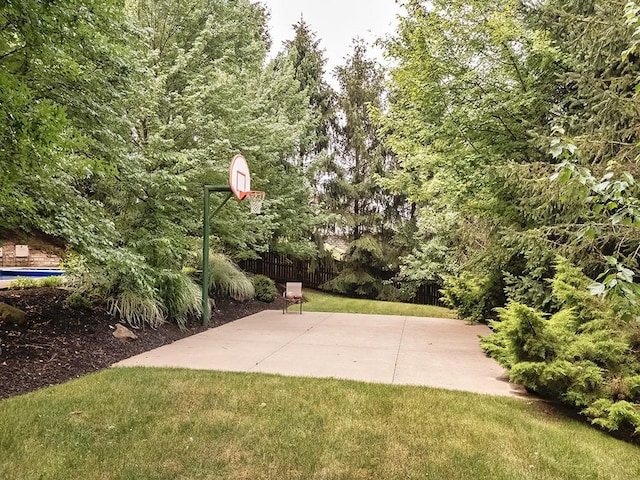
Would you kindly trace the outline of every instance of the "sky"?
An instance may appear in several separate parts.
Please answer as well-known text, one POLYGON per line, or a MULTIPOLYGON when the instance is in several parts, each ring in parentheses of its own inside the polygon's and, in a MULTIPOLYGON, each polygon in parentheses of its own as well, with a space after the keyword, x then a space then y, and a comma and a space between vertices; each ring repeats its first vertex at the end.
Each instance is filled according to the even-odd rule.
MULTIPOLYGON (((344 63, 343 59, 351 53, 352 39, 357 36, 372 44, 375 39, 389 33, 393 33, 397 24, 396 16, 403 11, 394 0, 259 0, 271 11, 270 32, 273 43, 272 54, 282 49, 282 42, 293 38, 293 25, 303 18, 320 41, 320 48, 325 50, 327 80, 331 80, 330 75, 335 67, 344 63)), ((381 49, 370 49, 371 55, 377 57, 382 61, 381 49)))

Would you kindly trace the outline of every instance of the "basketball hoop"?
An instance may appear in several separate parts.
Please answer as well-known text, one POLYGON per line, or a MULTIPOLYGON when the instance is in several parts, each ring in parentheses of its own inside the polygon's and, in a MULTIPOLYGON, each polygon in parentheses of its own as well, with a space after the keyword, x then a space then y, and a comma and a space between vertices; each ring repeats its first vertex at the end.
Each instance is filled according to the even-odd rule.
POLYGON ((232 160, 229 171, 229 181, 228 185, 204 185, 203 241, 202 270, 202 320, 203 326, 207 327, 210 316, 209 293, 209 262, 208 262, 210 247, 210 192, 227 192, 228 196, 219 204, 213 215, 215 216, 222 206, 233 196, 240 200, 249 199, 250 209, 253 214, 260 214, 265 195, 265 191, 251 191, 251 179, 249 167, 245 159, 242 155, 236 155, 232 160))
POLYGON ((265 196, 265 191, 249 191, 244 194, 244 198, 248 199, 250 207, 251 213, 256 214, 260 214, 262 206, 265 196))

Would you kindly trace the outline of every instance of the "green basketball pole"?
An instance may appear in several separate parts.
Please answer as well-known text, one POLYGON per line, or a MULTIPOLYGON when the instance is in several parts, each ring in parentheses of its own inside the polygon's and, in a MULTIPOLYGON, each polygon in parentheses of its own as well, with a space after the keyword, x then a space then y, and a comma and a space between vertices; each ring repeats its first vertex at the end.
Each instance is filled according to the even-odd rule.
POLYGON ((238 200, 249 199, 251 212, 259 215, 266 192, 250 190, 250 173, 248 165, 245 159, 242 155, 238 154, 232 159, 229 171, 229 185, 204 185, 203 242, 202 277, 202 323, 205 329, 208 325, 210 315, 209 306, 209 260, 210 238, 210 221, 234 194, 238 200), (211 192, 228 192, 227 196, 212 215, 209 214, 210 206, 210 196, 211 192))
POLYGON ((202 291, 202 323, 204 328, 208 327, 210 315, 209 308, 209 297, 208 293, 209 287, 209 266, 210 232, 210 217, 209 213, 210 207, 210 196, 211 192, 230 192, 227 196, 211 216, 215 216, 219 211, 233 195, 231 188, 227 185, 204 185, 204 192, 203 239, 202 291))

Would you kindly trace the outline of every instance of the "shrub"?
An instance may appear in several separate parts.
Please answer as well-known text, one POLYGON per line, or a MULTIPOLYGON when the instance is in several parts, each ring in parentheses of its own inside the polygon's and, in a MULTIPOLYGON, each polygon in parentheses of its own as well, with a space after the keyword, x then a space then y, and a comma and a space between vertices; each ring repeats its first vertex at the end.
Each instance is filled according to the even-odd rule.
POLYGON ((479 276, 466 272, 457 277, 446 277, 442 291, 443 300, 447 306, 456 309, 459 318, 474 322, 486 322, 495 317, 495 309, 505 304, 504 288, 503 280, 495 274, 479 276))
POLYGON ((552 282, 552 294, 560 310, 549 317, 536 309, 514 302, 499 311, 499 318, 491 323, 495 335, 481 339, 482 346, 486 353, 510 370, 510 379, 541 395, 581 409, 593 424, 611 430, 631 427, 640 434, 640 361, 634 348, 636 326, 620 320, 614 299, 591 296, 588 291, 589 280, 581 271, 564 260, 557 263, 557 272, 552 282))
POLYGON ((37 287, 36 280, 32 278, 28 277, 19 276, 14 280, 9 283, 9 289, 28 289, 37 287))
POLYGON ((159 293, 158 284, 164 270, 155 269, 147 264, 142 256, 126 248, 110 250, 110 255, 104 255, 101 263, 93 263, 89 265, 85 257, 78 255, 69 255, 65 262, 65 267, 68 285, 77 293, 89 299, 95 299, 106 300, 110 314, 119 316, 124 321, 135 327, 139 327, 146 323, 155 328, 165 320, 163 313, 165 309, 159 293))
MULTIPOLYGON (((144 256, 128 248, 115 248, 109 250, 109 254, 101 256, 99 261, 90 262, 81 255, 69 255, 65 261, 66 283, 74 292, 90 301, 95 299, 106 300, 110 313, 117 316, 134 327, 140 327, 144 322, 155 328, 169 318, 183 328, 189 318, 201 314, 201 290, 189 277, 189 273, 194 272, 193 267, 183 272, 149 264, 144 256)), ((212 254, 209 259, 210 271, 210 289, 218 294, 229 296, 237 300, 244 300, 254 297, 254 289, 250 280, 226 256, 219 254, 212 254)))
POLYGON ((599 399, 583 412, 589 417, 593 418, 592 422, 597 425, 610 431, 614 431, 619 429, 621 425, 631 425, 636 426, 635 433, 639 433, 640 427, 640 411, 637 404, 633 404, 626 401, 622 401, 614 402, 608 399, 599 399))
POLYGON ((84 296, 78 292, 73 292, 67 297, 66 302, 69 307, 75 310, 86 310, 91 308, 92 302, 84 296))
POLYGON ((268 277, 264 275, 257 275, 252 278, 252 282, 254 287, 255 293, 255 298, 261 301, 269 303, 273 302, 275 300, 277 293, 276 286, 274 281, 268 277))
POLYGON ((61 286, 63 283, 63 278, 60 276, 49 276, 38 279, 36 283, 38 287, 49 287, 53 288, 61 286))
POLYGON ((39 278, 35 278, 19 276, 17 278, 9 283, 9 289, 28 289, 32 288, 53 287, 59 287, 62 283, 62 278, 59 276, 52 276, 39 278))

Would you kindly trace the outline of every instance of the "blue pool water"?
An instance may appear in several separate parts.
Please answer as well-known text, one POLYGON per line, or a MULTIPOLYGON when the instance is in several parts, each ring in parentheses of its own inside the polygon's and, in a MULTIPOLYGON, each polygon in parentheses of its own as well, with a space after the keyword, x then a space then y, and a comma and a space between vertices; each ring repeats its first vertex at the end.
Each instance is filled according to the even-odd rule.
POLYGON ((18 276, 36 278, 41 278, 51 276, 59 276, 64 274, 63 270, 51 268, 0 268, 0 281, 11 280, 15 280, 18 276))

